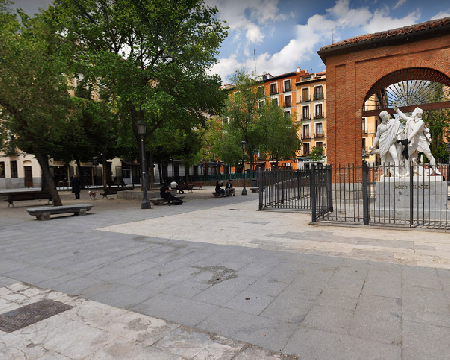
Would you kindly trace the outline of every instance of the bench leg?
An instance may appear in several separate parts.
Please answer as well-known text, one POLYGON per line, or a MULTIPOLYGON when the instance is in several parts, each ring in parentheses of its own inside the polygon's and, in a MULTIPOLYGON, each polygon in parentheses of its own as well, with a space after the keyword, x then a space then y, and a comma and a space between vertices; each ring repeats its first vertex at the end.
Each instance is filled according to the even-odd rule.
POLYGON ((50 218, 50 214, 49 212, 45 212, 41 214, 36 216, 37 220, 43 220, 41 221, 49 220, 50 218))

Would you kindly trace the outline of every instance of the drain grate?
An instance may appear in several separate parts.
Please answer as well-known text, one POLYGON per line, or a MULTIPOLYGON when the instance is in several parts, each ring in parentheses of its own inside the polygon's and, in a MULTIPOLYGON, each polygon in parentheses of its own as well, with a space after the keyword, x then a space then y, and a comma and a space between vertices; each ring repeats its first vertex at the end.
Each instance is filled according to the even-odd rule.
POLYGON ((15 310, 10 311, 6 313, 0 314, 0 330, 5 332, 10 333, 51 317, 55 315, 68 310, 72 308, 72 306, 64 304, 60 302, 46 299, 29 305, 24 306, 15 310))

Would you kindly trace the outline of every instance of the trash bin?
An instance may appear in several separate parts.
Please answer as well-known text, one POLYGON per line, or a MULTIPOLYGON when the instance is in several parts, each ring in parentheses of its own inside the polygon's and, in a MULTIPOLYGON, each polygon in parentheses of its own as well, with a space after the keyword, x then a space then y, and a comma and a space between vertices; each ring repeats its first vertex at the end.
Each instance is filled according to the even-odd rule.
POLYGON ((257 179, 256 178, 252 178, 252 187, 254 188, 258 186, 257 183, 257 179))

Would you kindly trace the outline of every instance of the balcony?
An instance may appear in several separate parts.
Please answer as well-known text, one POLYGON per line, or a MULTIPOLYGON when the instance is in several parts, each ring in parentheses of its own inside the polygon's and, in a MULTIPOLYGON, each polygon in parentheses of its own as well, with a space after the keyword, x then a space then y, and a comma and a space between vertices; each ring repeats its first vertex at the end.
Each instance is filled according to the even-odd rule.
POLYGON ((316 93, 318 94, 314 94, 314 100, 320 100, 324 99, 324 97, 323 93, 316 93))
POLYGON ((311 120, 309 116, 302 116, 301 120, 303 121, 310 120, 311 120))
POLYGON ((292 102, 286 102, 283 107, 286 108, 290 108, 292 106, 291 103, 292 102))
POLYGON ((290 86, 288 86, 284 88, 284 92, 288 92, 292 90, 290 86))
POLYGON ((322 119, 323 118, 323 114, 321 112, 320 114, 316 114, 314 117, 314 119, 322 119))
POLYGON ((302 102, 310 102, 310 97, 308 96, 302 96, 302 102))
POLYGON ((308 140, 311 139, 310 134, 303 134, 302 137, 302 139, 308 140))
POLYGON ((315 138, 324 138, 324 134, 315 134, 315 138))

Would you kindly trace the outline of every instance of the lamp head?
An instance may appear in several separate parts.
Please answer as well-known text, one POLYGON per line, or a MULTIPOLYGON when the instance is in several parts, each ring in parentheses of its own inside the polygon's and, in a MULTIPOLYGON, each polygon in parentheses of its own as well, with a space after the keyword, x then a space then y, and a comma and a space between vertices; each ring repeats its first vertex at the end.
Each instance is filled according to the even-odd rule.
POLYGON ((141 135, 141 136, 146 134, 146 123, 144 121, 140 120, 136 123, 138 134, 141 135))

